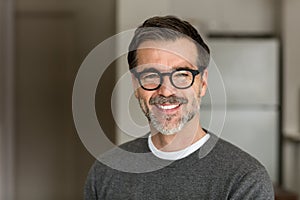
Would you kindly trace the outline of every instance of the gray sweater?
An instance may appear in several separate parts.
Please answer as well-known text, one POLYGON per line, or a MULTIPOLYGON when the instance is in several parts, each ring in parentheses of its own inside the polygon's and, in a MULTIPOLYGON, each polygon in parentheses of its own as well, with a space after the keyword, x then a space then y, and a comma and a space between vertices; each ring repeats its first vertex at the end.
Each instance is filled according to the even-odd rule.
POLYGON ((172 199, 200 199, 207 200, 212 199, 216 200, 229 199, 257 199, 265 200, 274 199, 273 187, 269 177, 265 169, 259 162, 249 155, 233 145, 212 134, 210 138, 200 149, 188 156, 182 159, 170 162, 156 158, 150 151, 148 147, 147 138, 140 138, 125 144, 120 147, 123 149, 135 153, 146 153, 152 155, 140 160, 135 160, 117 151, 113 151, 98 159, 106 163, 96 161, 89 172, 86 182, 85 189, 85 200, 107 199, 111 200, 120 199, 131 199, 148 200, 159 199, 163 200, 172 199), (120 171, 118 165, 127 166, 131 165, 138 166, 139 170, 132 172, 134 168, 120 171), (152 165, 159 165, 163 166, 153 170, 147 170, 152 165), (143 165, 145 170, 140 170, 143 165))

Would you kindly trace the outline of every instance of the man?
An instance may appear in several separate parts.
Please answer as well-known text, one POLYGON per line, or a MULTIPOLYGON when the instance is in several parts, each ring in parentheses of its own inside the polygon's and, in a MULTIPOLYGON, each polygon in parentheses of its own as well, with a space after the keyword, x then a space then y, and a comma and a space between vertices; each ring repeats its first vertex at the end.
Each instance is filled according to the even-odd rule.
POLYGON ((210 57, 210 51, 196 30, 187 22, 172 16, 154 17, 145 21, 136 31, 129 47, 128 60, 131 72, 135 95, 139 102, 141 108, 148 120, 151 132, 146 138, 140 138, 122 145, 122 150, 113 151, 100 158, 91 169, 85 187, 85 199, 218 199, 274 199, 272 184, 264 167, 256 160, 236 147, 202 128, 200 122, 200 108, 201 98, 206 94, 208 73, 207 68, 210 57))

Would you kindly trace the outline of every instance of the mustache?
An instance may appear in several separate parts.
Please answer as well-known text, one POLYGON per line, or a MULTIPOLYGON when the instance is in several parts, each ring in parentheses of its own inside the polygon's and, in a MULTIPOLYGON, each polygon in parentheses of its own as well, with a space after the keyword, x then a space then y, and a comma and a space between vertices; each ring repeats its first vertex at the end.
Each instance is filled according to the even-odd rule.
POLYGON ((184 104, 188 103, 188 100, 187 99, 182 97, 178 97, 173 95, 169 97, 161 96, 162 95, 150 98, 149 103, 150 105, 161 104, 169 103, 172 104, 184 104))

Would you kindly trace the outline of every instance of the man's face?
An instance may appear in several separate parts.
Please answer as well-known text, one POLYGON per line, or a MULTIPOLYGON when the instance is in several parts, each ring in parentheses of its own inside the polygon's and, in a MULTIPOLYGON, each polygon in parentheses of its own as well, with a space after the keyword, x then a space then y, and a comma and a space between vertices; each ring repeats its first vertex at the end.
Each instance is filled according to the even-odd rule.
MULTIPOLYGON (((161 133, 167 135, 173 134, 181 130, 189 121, 195 117, 199 118, 200 98, 205 95, 207 84, 207 71, 205 71, 201 79, 201 74, 195 76, 194 82, 192 86, 186 89, 177 89, 171 84, 169 76, 164 76, 162 85, 156 90, 148 91, 141 88, 137 79, 133 75, 133 82, 135 89, 135 95, 139 101, 141 107, 143 111, 148 119, 151 126, 161 133)), ((187 39, 183 38, 172 41, 147 41, 142 43, 137 50, 137 60, 138 66, 134 69, 138 72, 142 72, 150 69, 154 69, 162 73, 166 73, 171 72, 177 69, 186 69, 199 70, 196 65, 197 51, 195 44, 187 39)))

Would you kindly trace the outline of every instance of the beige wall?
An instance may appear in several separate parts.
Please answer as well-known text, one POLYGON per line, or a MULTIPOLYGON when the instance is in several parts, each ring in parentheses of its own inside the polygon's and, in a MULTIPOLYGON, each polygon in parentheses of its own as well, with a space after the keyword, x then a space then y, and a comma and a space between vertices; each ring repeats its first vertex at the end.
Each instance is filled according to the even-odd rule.
POLYGON ((14 199, 14 177, 14 117, 14 90, 13 92, 14 84, 14 54, 13 56, 14 48, 14 40, 13 35, 14 32, 13 1, 0 0, 0 199, 10 200, 14 199))
POLYGON ((184 1, 180 0, 155 0, 151 1, 143 0, 118 0, 118 13, 118 27, 120 30, 124 30, 135 27, 148 17, 155 15, 161 15, 174 14, 177 16, 187 19, 197 19, 197 21, 202 26, 200 30, 207 29, 211 32, 215 32, 254 33, 272 33, 276 26, 275 15, 277 14, 276 9, 276 4, 278 0, 253 0, 249 1, 233 0, 222 1, 220 0, 188 0, 184 1))
MULTIPOLYGON (((282 28, 284 60, 284 71, 283 110, 283 123, 284 133, 288 135, 293 135, 300 138, 300 78, 299 80, 300 72, 300 59, 299 54, 300 42, 299 38, 300 32, 299 20, 300 16, 299 9, 300 11, 300 1, 296 0, 289 0, 287 1, 282 1, 283 5, 282 10, 283 15, 282 22, 282 28)), ((284 184, 287 188, 296 192, 300 195, 300 143, 294 143, 289 141, 285 141, 284 144, 283 164, 284 170, 283 174, 284 180, 284 184)))
MULTIPOLYGON (((83 199, 83 187, 87 173, 94 159, 83 146, 75 130, 72 118, 71 99, 73 82, 77 71, 84 58, 93 47, 114 33, 115 27, 115 10, 114 1, 109 0, 103 1, 90 0, 86 1, 64 1, 17 0, 16 5, 16 71, 15 75, 16 81, 16 123, 15 146, 15 192, 17 200, 50 200, 83 199)), ((107 111, 107 99, 99 98, 98 112, 100 116, 107 111)), ((114 136, 114 126, 110 118, 106 117, 99 122, 105 124, 108 131, 114 136)), ((104 80, 106 85, 113 85, 114 75, 104 80)), ((98 91, 98 97, 108 92, 110 87, 106 87, 105 91, 98 91)), ((100 140, 99 145, 105 146, 100 140)), ((110 71, 114 73, 113 67, 110 71)))
POLYGON ((300 81, 299 77, 300 73, 300 69, 299 64, 300 64, 299 53, 300 42, 299 38, 300 32, 300 26, 298 25, 298 21, 300 16, 299 12, 300 6, 300 2, 297 0, 290 0, 288 1, 284 1, 283 8, 283 34, 284 56, 284 106, 285 110, 284 115, 284 128, 285 132, 290 133, 295 133, 299 132, 300 128, 300 120, 299 116, 300 108, 300 81))

